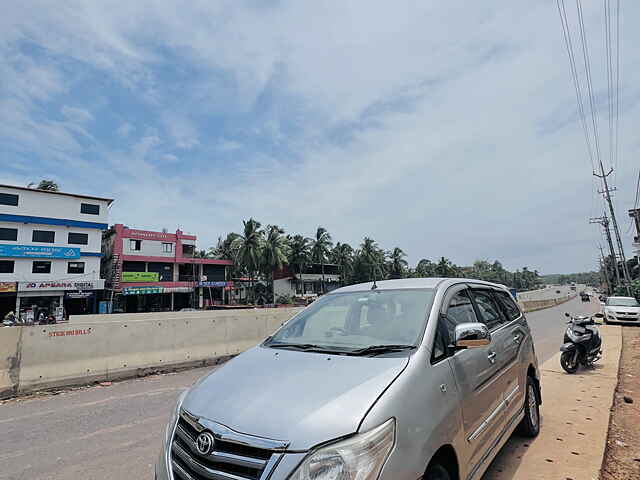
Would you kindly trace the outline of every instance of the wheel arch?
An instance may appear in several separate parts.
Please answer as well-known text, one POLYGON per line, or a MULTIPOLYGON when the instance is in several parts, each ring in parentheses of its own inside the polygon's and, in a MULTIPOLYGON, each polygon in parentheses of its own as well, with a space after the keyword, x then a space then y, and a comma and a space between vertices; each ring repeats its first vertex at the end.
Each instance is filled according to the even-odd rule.
POLYGON ((431 465, 439 464, 446 468, 452 480, 460 480, 459 464, 457 455, 453 446, 449 444, 447 444, 440 447, 434 454, 426 467, 425 472, 431 465))
POLYGON ((533 364, 529 364, 527 371, 527 377, 531 377, 535 385, 536 389, 536 394, 538 402, 538 405, 542 405, 541 386, 538 371, 533 364))

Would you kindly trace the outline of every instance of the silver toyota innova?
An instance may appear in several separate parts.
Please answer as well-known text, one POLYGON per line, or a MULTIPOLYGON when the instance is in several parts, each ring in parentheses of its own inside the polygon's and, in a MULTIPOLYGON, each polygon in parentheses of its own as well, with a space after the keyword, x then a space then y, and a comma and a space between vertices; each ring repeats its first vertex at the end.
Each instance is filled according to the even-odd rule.
POLYGON ((538 367, 530 330, 523 314, 507 289, 500 285, 475 280, 427 278, 383 281, 350 286, 328 293, 295 316, 262 343, 241 354, 199 381, 180 397, 166 430, 165 443, 156 468, 156 480, 417 480, 478 480, 515 429, 527 437, 539 434, 539 407, 541 400, 538 367))

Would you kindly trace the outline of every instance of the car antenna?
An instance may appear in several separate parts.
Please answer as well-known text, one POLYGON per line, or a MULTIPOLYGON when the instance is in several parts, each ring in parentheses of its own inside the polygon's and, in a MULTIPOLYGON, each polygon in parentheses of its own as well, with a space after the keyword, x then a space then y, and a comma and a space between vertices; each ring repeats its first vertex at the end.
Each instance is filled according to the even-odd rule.
POLYGON ((377 286, 376 279, 376 273, 375 266, 374 264, 373 271, 373 284, 371 288, 371 290, 374 290, 378 288, 377 286))

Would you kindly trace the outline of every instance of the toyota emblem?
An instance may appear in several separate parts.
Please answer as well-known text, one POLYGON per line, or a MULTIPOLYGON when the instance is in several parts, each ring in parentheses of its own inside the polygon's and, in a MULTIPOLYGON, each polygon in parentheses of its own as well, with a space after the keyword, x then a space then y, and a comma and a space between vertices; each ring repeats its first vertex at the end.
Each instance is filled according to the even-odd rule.
POLYGON ((208 432, 204 432, 197 436, 196 443, 196 447, 198 452, 202 455, 208 455, 212 451, 214 443, 214 438, 212 434, 208 432))

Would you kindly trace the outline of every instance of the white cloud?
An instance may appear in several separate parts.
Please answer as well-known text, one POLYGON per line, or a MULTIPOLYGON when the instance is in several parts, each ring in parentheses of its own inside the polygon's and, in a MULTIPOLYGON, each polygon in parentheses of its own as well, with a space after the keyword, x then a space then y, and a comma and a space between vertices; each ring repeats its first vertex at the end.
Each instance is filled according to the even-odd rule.
MULTIPOLYGON (((41 142, 68 162, 86 150, 74 131, 41 116, 41 105, 67 90, 67 76, 55 62, 41 64, 15 50, 18 42, 28 39, 56 54, 105 73, 137 96, 159 128, 134 138, 134 126, 123 122, 116 133, 135 142, 127 152, 104 145, 96 147, 116 173, 127 180, 117 186, 113 219, 159 227, 172 222, 199 233, 203 241, 212 243, 219 234, 237 228, 248 215, 310 234, 319 223, 330 229, 336 239, 356 243, 369 234, 386 247, 402 246, 412 259, 445 255, 462 264, 481 257, 498 257, 511 267, 526 265, 550 272, 590 268, 597 231, 586 222, 593 209, 592 183, 582 135, 574 118, 575 106, 557 13, 552 3, 503 0, 492 2, 376 2, 369 0, 326 3, 289 1, 251 7, 236 1, 195 1, 175 15, 175 5, 159 1, 109 3, 70 2, 54 9, 34 2, 12 7, 0 32, 0 50, 11 44, 12 61, 0 71, 16 101, 0 101, 0 118, 11 120, 0 129, 0 139, 14 148, 41 142), (244 140, 230 140, 223 128, 243 114, 248 117, 244 140), (194 164, 199 150, 212 155, 233 151, 234 163, 194 164), (170 164, 178 161, 170 152, 180 148, 180 172, 169 177, 149 158, 159 158, 170 164), (204 219, 215 205, 213 221, 204 219)), ((640 116, 637 106, 640 52, 633 48, 639 39, 629 19, 640 13, 640 6, 627 2, 623 18, 623 104, 622 159, 618 176, 621 208, 632 200, 632 159, 638 156, 633 127, 640 116)), ((604 87, 601 5, 585 4, 585 14, 599 99, 604 87)), ((606 133, 606 106, 601 113, 601 132, 606 133)))
POLYGON ((72 122, 80 124, 84 124, 92 120, 93 120, 93 115, 87 110, 81 108, 64 105, 61 110, 62 115, 68 120, 72 122))
POLYGON ((135 127, 129 123, 128 122, 124 122, 117 128, 116 133, 121 137, 128 137, 134 130, 135 132, 135 127))

